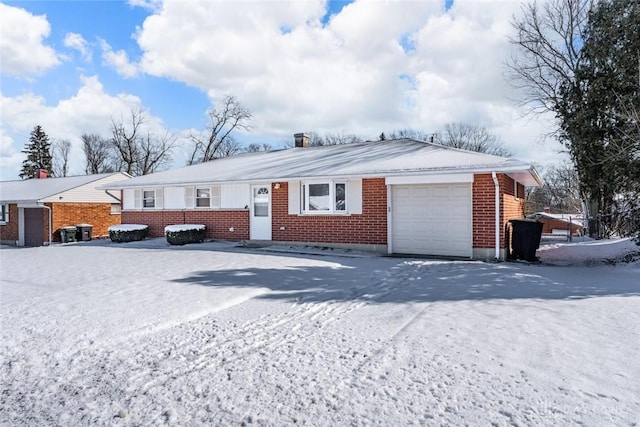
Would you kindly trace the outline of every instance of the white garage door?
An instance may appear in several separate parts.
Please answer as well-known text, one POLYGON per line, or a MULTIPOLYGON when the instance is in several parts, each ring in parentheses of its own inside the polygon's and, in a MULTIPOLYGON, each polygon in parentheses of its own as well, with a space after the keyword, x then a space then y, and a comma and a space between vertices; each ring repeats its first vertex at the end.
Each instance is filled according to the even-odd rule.
POLYGON ((392 192, 392 252, 397 253, 472 257, 472 191, 470 182, 465 184, 395 185, 391 186, 392 192))

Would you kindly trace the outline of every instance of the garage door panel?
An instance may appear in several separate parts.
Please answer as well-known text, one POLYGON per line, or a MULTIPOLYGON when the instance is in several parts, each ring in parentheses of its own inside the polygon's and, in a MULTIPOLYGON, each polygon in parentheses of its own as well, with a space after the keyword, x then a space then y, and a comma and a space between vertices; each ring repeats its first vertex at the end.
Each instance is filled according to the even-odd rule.
POLYGON ((392 186, 392 247, 394 253, 445 255, 470 257, 472 252, 472 240, 471 183, 462 184, 414 185, 402 185, 392 186))

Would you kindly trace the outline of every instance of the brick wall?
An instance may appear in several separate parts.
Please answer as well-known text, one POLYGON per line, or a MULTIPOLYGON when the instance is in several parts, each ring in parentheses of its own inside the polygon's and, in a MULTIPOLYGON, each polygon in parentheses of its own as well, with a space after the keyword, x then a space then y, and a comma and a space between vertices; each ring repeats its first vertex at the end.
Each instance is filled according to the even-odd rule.
MULTIPOLYGON (((121 223, 121 214, 111 214, 111 205, 107 203, 54 203, 46 205, 52 207, 53 223, 53 241, 60 241, 60 228, 66 226, 74 226, 80 224, 92 224, 92 237, 97 238, 107 236, 109 226, 121 223)), ((45 221, 47 228, 48 226, 48 218, 45 221)), ((48 212, 44 212, 48 216, 48 212)))
MULTIPOLYGON (((495 185, 491 174, 475 174, 473 188, 473 248, 495 248, 495 185)), ((505 226, 509 219, 524 218, 524 199, 515 197, 516 191, 524 193, 523 187, 505 174, 497 174, 500 190, 500 208, 501 216, 500 247, 505 248, 504 232, 505 226)))
POLYGON ((123 224, 144 224, 149 226, 149 232, 151 237, 160 237, 164 236, 164 229, 166 225, 183 224, 204 224, 206 227, 206 237, 210 239, 239 240, 244 240, 249 239, 249 210, 195 210, 181 211, 122 211, 122 220, 123 224), (229 231, 231 227, 235 231, 229 231))
POLYGON ((16 204, 9 204, 9 222, 3 225, 0 225, 0 241, 8 242, 13 243, 18 240, 18 209, 16 204))
POLYGON ((387 244, 387 190, 384 178, 376 178, 374 179, 363 179, 362 185, 363 209, 360 215, 339 216, 335 215, 289 215, 288 210, 288 186, 286 182, 281 184, 279 189, 273 189, 272 196, 272 240, 277 241, 369 244, 387 244))

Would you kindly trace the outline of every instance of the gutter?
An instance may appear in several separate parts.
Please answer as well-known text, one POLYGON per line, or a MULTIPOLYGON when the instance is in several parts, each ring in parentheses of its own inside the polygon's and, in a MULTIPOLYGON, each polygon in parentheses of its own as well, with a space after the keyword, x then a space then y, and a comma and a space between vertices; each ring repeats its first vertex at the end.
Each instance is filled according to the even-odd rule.
POLYGON ((48 229, 49 239, 48 246, 51 247, 52 243, 52 208, 47 206, 41 202, 37 202, 39 207, 47 209, 49 212, 49 225, 48 229))
POLYGON ((497 178, 496 171, 492 172, 492 177, 494 182, 495 190, 495 256, 496 260, 500 260, 500 197, 500 189, 499 182, 497 178))

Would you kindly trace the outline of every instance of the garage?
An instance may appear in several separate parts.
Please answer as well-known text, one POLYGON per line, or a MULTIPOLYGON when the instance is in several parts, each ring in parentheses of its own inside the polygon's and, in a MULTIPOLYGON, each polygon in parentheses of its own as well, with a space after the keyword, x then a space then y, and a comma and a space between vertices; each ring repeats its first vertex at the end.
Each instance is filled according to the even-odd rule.
POLYGON ((468 257, 472 257, 472 183, 457 183, 455 184, 393 185, 391 185, 392 210, 391 215, 391 236, 392 252, 402 254, 415 254, 468 257))

